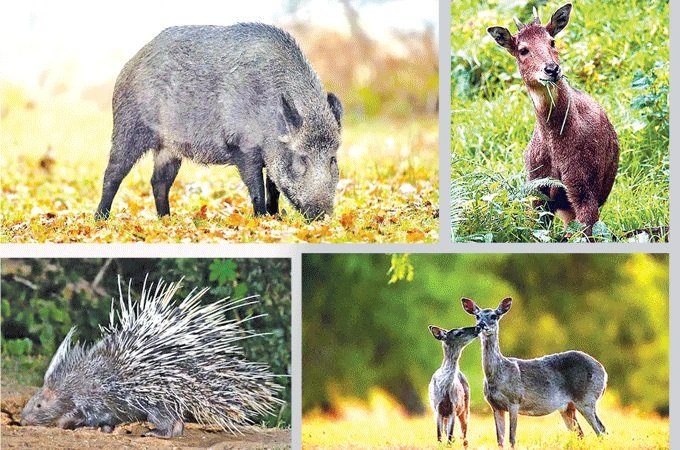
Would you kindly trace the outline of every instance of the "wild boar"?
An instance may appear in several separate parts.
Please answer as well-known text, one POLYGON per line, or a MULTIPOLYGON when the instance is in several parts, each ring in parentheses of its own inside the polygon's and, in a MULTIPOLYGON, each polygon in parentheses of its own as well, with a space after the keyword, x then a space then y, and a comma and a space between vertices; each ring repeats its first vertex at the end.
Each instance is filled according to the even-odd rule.
POLYGON ((170 214, 168 195, 184 158, 202 164, 235 165, 249 192, 255 215, 277 214, 280 191, 310 221, 332 213, 339 175, 337 152, 340 144, 343 107, 337 96, 325 92, 317 75, 290 34, 273 26, 257 23, 241 23, 230 26, 179 26, 166 29, 140 50, 123 68, 116 82, 113 95, 113 127, 111 152, 104 176, 102 198, 95 214, 96 219, 108 219, 113 199, 122 181, 137 161, 149 150, 153 150, 154 166, 151 182, 158 216, 170 214))

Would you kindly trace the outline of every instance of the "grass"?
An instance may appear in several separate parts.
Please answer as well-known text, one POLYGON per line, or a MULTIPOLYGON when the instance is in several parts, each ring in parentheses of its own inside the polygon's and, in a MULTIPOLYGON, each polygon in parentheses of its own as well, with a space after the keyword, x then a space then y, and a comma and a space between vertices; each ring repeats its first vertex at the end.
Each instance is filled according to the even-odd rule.
MULTIPOLYGON (((669 449, 669 424, 668 419, 609 406, 599 408, 599 414, 609 433, 601 437, 596 436, 583 417, 577 416, 586 436, 581 440, 573 433, 567 431, 558 412, 542 417, 519 416, 517 431, 517 449, 569 449, 573 450, 638 449, 669 449)), ((463 448, 458 423, 454 431, 455 442, 451 445, 437 444, 433 416, 411 417, 392 411, 382 411, 366 414, 355 414, 351 417, 339 420, 316 414, 307 415, 303 418, 302 433, 303 448, 309 449, 400 448, 463 448)), ((472 414, 469 421, 468 438, 470 449, 497 449, 493 416, 489 414, 472 414)))
POLYGON ((147 154, 124 181, 114 201, 111 218, 106 222, 95 222, 92 217, 100 198, 102 178, 108 157, 111 128, 111 114, 92 103, 62 95, 35 102, 27 100, 17 88, 5 86, 0 91, 4 106, 0 121, 0 146, 3 150, 0 161, 2 195, 0 201, 0 242, 401 242, 431 242, 438 239, 438 137, 436 116, 398 121, 374 120, 358 123, 347 122, 343 131, 343 142, 338 156, 341 178, 336 195, 336 209, 332 218, 309 224, 284 201, 281 218, 254 218, 247 191, 234 167, 217 166, 205 167, 186 162, 170 192, 171 216, 160 220, 156 216, 151 188, 152 158, 147 154), (52 154, 46 155, 49 146, 52 154))
MULTIPOLYGON (((452 6, 451 151, 453 241, 537 242, 580 241, 584 236, 577 232, 567 240, 560 219, 553 220, 549 212, 530 208, 537 192, 525 186, 526 176, 522 153, 531 137, 535 119, 530 98, 520 77, 514 58, 487 36, 486 27, 496 25, 511 27, 514 14, 526 21, 531 13, 531 4, 523 8, 516 2, 498 2, 490 6, 470 0, 463 0, 452 6)), ((668 2, 609 2, 583 1, 574 7, 569 25, 556 38, 561 60, 571 85, 590 94, 604 107, 618 134, 620 146, 619 170, 612 192, 601 210, 598 241, 627 240, 627 234, 636 230, 669 225, 669 197, 668 96, 669 74, 668 35, 668 2)), ((544 22, 562 3, 552 1, 539 9, 544 22)), ((668 236, 663 233, 655 239, 667 240, 668 236)))

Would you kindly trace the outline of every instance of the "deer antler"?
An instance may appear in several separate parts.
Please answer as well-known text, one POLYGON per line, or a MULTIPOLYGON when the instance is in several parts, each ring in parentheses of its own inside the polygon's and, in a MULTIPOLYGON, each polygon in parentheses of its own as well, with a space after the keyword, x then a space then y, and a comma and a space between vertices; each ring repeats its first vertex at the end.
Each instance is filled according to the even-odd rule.
POLYGON ((539 18, 537 9, 534 5, 533 10, 534 20, 532 21, 536 24, 541 24, 540 18, 539 18))
POLYGON ((517 27, 518 31, 520 31, 527 26, 521 22, 517 17, 513 17, 513 21, 514 21, 517 27))

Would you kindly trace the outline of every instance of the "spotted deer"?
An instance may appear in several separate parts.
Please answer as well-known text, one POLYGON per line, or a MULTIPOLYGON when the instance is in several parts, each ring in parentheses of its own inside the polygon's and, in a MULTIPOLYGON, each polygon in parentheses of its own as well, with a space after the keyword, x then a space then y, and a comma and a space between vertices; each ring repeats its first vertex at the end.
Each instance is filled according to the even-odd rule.
POLYGON ((431 406, 434 412, 436 424, 437 440, 441 441, 441 432, 445 429, 448 442, 452 441, 455 419, 457 416, 460 423, 463 444, 466 448, 468 444, 466 437, 469 414, 469 402, 470 394, 469 385, 466 378, 459 368, 459 361, 463 348, 478 336, 478 327, 470 327, 448 330, 430 325, 429 329, 433 336, 442 342, 444 357, 441 366, 433 375, 430 382, 428 391, 431 406))
POLYGON ((584 435, 576 417, 576 410, 583 415, 598 436, 605 432, 605 427, 597 415, 596 404, 603 394, 606 386, 607 374, 603 366, 591 356, 579 351, 568 351, 531 359, 522 359, 502 356, 499 346, 499 321, 509 310, 512 304, 512 298, 504 298, 496 309, 481 309, 471 299, 461 298, 464 311, 476 317, 482 346, 482 364, 485 377, 484 384, 484 395, 493 411, 498 445, 503 448, 505 431, 505 412, 509 413, 509 440, 513 449, 515 445, 518 415, 541 416, 559 411, 568 429, 577 432, 580 437, 584 435))
MULTIPOLYGON (((592 235, 592 227, 599 219, 599 209, 606 201, 612 189, 618 166, 619 150, 617 135, 603 108, 589 95, 574 88, 568 84, 559 61, 555 37, 568 25, 572 4, 566 4, 557 10, 546 25, 542 25, 535 8, 533 21, 526 25, 514 17, 518 32, 513 36, 508 29, 497 26, 487 28, 488 33, 517 60, 520 74, 527 88, 535 110, 536 121, 532 137, 523 154, 529 181, 549 177, 561 181, 565 188, 556 186, 539 188, 548 199, 548 208, 564 222, 565 229, 569 222, 575 219, 585 225, 585 234, 592 235)), ((543 202, 538 200, 534 206, 543 202)))

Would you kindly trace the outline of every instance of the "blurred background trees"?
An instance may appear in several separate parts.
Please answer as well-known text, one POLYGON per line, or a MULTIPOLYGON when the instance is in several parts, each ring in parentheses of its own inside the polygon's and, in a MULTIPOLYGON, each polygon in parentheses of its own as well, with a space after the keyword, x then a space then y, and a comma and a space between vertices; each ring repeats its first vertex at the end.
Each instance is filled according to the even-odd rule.
MULTIPOLYGON (((377 254, 303 255, 303 413, 316 409, 332 412, 334 396, 366 398, 372 388, 381 388, 393 396, 411 413, 422 413, 426 404, 427 383, 442 360, 441 344, 430 335, 427 326, 432 324, 447 328, 474 325, 474 318, 463 311, 459 301, 462 296, 471 297, 482 307, 495 307, 506 295, 514 298, 513 306, 501 323, 500 345, 504 355, 529 358, 572 349, 584 350, 602 362, 609 374, 608 393, 622 404, 667 416, 669 380, 668 256, 653 254, 511 254, 411 255, 406 259, 377 254), (412 281, 408 281, 410 269, 412 265, 412 281)), ((473 411, 489 411, 483 397, 480 345, 477 339, 462 353, 461 366, 471 385, 473 411)))
MULTIPOLYGON (((266 334, 240 342, 248 358, 268 363, 274 373, 280 375, 276 381, 285 387, 280 397, 290 400, 290 344, 291 340, 290 259, 70 259, 2 259, 2 358, 3 382, 12 379, 24 384, 41 386, 44 372, 57 347, 72 326, 77 326, 77 337, 80 341, 92 342, 100 338, 99 325, 108 324, 112 298, 119 298, 117 275, 120 276, 124 296, 130 279, 133 299, 139 297, 146 274, 150 283, 162 279, 167 282, 179 281, 183 277, 182 287, 176 295, 178 301, 185 297, 194 287, 212 287, 201 302, 207 303, 226 297, 237 299, 253 295, 259 296, 259 303, 230 311, 231 318, 238 319, 253 315, 266 314, 261 317, 244 323, 242 328, 266 334)), ((290 426, 290 403, 279 411, 278 417, 263 418, 269 425, 290 426)))

